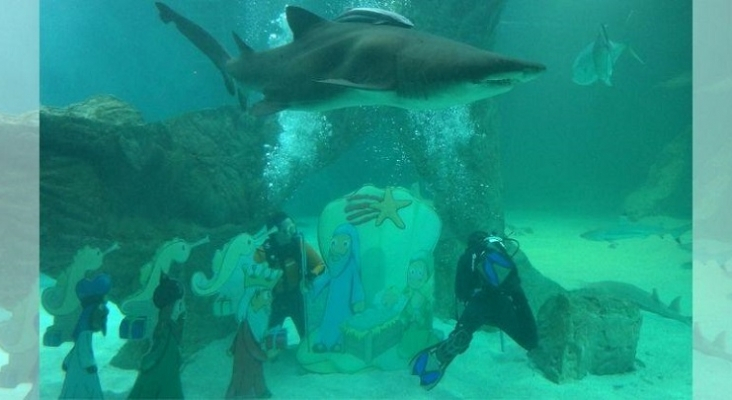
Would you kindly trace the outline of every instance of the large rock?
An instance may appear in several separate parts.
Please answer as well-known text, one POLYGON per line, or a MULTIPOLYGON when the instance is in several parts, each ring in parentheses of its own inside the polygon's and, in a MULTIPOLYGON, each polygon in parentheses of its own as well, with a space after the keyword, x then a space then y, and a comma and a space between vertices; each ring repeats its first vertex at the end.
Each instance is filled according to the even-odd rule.
POLYGON ((536 366, 552 381, 558 383, 581 379, 589 373, 597 375, 616 374, 632 371, 634 367, 642 319, 639 309, 635 304, 615 298, 603 296, 588 296, 569 293, 556 295, 545 302, 539 311, 537 318, 538 331, 540 340, 538 347, 529 353, 536 366))

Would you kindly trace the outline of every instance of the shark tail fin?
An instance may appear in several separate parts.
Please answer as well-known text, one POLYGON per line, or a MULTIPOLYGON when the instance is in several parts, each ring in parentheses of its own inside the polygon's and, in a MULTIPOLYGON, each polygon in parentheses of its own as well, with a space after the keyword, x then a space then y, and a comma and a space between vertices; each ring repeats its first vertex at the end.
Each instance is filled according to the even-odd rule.
POLYGON ((155 4, 159 11, 159 15, 162 21, 167 24, 168 23, 174 20, 176 14, 171 8, 164 4, 160 2, 156 2, 155 4))
POLYGON ((166 5, 160 2, 156 2, 161 20, 165 23, 173 22, 180 33, 184 35, 190 42, 208 57, 221 72, 224 77, 225 84, 230 94, 235 95, 235 87, 232 79, 226 71, 226 66, 231 57, 223 47, 216 40, 210 33, 195 23, 176 12, 166 5))

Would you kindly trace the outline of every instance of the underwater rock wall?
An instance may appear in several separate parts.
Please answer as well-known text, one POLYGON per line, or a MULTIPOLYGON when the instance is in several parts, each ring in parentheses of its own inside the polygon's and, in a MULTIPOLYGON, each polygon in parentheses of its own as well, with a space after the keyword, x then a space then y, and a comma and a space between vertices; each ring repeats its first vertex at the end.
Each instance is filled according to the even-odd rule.
POLYGON ((689 210, 691 206, 692 191, 691 182, 692 129, 689 127, 678 134, 663 148, 650 168, 645 182, 625 198, 624 211, 627 216, 634 220, 649 216, 668 214, 678 214, 678 210, 689 210))
MULTIPOLYGON (((234 108, 221 108, 190 113, 159 123, 146 124, 132 107, 106 95, 62 109, 44 108, 41 113, 42 201, 58 212, 58 206, 70 208, 91 205, 97 214, 124 213, 152 219, 180 218, 205 226, 214 226, 251 220, 265 208, 262 177, 264 145, 269 136, 262 122, 247 118, 234 108), (61 182, 64 176, 74 176, 73 182, 61 182), (58 174, 72 170, 77 174, 58 174), (77 186, 73 192, 68 185, 77 186), (78 196, 85 191, 86 197, 78 196)), ((85 211, 77 208, 81 221, 85 211)))
MULTIPOLYGON (((461 138, 449 130, 419 134, 405 130, 399 130, 400 137, 414 163, 417 170, 429 189, 434 195, 434 205, 444 223, 448 233, 466 241, 469 234, 476 230, 503 233, 504 223, 502 191, 503 187, 500 165, 499 135, 495 125, 495 104, 491 99, 470 106, 467 110, 468 121, 453 129, 466 129, 461 138), (431 136, 442 135, 445 142, 435 145, 431 136)), ((442 113, 433 117, 431 121, 427 121, 427 125, 433 125, 448 115, 442 113)))

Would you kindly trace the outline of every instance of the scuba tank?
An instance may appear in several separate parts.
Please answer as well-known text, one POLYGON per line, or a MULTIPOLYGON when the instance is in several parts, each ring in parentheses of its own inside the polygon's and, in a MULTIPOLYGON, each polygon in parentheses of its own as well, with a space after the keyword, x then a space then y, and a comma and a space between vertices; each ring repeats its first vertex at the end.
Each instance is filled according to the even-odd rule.
POLYGON ((473 253, 471 267, 473 272, 477 272, 481 277, 485 285, 489 287, 502 288, 505 281, 506 282, 517 278, 516 267, 513 257, 518 251, 518 241, 491 234, 484 238, 481 244, 481 250, 473 253), (510 241, 516 243, 516 249, 513 254, 509 254, 505 242, 510 241))

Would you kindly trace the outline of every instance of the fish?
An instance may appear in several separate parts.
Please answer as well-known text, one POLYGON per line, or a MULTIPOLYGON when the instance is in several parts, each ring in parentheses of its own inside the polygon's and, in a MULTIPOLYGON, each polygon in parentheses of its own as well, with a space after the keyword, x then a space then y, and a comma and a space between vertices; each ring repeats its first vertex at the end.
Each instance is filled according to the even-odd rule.
POLYGON ((599 80, 607 86, 612 86, 611 78, 613 73, 615 63, 627 47, 625 44, 613 42, 608 37, 606 24, 602 24, 599 32, 595 41, 587 45, 579 54, 575 59, 572 67, 573 73, 572 79, 574 83, 581 85, 590 85, 599 80))
POLYGON ((543 64, 505 56, 442 37, 399 25, 400 18, 376 12, 354 11, 344 17, 345 22, 328 20, 300 7, 286 6, 285 13, 294 39, 288 44, 259 52, 255 51, 234 32, 233 37, 241 53, 235 59, 205 30, 160 2, 155 2, 163 23, 173 23, 181 33, 210 59, 219 70, 230 93, 239 95, 239 90, 260 92, 264 98, 250 107, 249 112, 256 116, 274 114, 284 110, 323 111, 359 106, 389 106, 413 110, 439 109, 473 102, 507 92, 517 85, 537 78, 547 68, 543 64), (235 88, 232 80, 239 84, 235 88))
POLYGON ((660 301, 657 291, 655 288, 650 293, 632 284, 616 281, 602 281, 589 284, 582 288, 576 291, 581 294, 606 295, 619 299, 628 301, 635 304, 641 309, 671 319, 690 325, 692 320, 691 316, 682 315, 679 308, 680 296, 676 297, 667 305, 660 301))
POLYGON ((619 240, 639 238, 645 238, 651 236, 657 236, 662 237, 669 234, 678 243, 680 243, 680 237, 691 229, 692 225, 687 224, 671 229, 656 225, 638 223, 624 222, 613 226, 595 229, 583 233, 579 236, 585 239, 595 241, 606 241, 612 244, 619 240))

